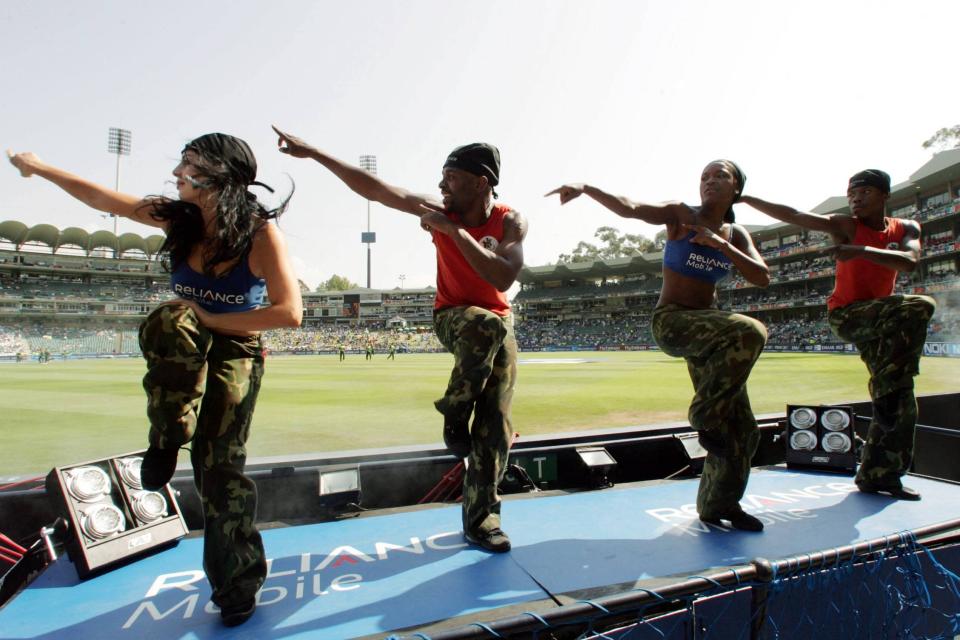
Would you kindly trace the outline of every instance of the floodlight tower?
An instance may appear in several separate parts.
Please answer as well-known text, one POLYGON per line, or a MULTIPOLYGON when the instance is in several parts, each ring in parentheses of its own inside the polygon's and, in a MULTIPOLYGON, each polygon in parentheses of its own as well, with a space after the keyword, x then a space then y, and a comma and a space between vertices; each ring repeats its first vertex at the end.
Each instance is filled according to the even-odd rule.
MULTIPOLYGON (((367 280, 366 285, 368 289, 371 288, 371 245, 376 242, 376 234, 371 231, 370 204, 370 200, 367 200, 367 232, 362 232, 361 242, 367 245, 367 280)), ((359 158, 359 167, 375 176, 377 173, 377 159, 375 155, 361 155, 359 158)))
MULTIPOLYGON (((108 136, 108 152, 116 155, 115 191, 119 191, 120 169, 120 159, 121 155, 130 155, 132 134, 129 130, 111 127, 108 136)), ((118 216, 111 214, 114 221, 114 235, 118 236, 118 216)))

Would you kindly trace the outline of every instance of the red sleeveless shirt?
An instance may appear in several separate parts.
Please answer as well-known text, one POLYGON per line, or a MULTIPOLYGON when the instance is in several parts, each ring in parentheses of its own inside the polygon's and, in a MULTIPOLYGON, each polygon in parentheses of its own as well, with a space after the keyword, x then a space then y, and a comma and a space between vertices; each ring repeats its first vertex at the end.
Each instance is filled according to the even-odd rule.
MULTIPOLYGON (((828 299, 827 304, 829 310, 846 306, 854 302, 879 298, 892 295, 897 277, 897 271, 862 258, 857 258, 845 261, 837 261, 836 270, 835 289, 828 299)), ((851 244, 884 249, 900 249, 900 244, 905 234, 905 226, 899 218, 884 217, 885 225, 883 231, 876 231, 856 220, 856 233, 851 244)))
MULTIPOLYGON (((503 317, 509 315, 510 307, 506 294, 482 278, 467 261, 453 240, 445 234, 433 231, 432 236, 437 252, 437 291, 434 308, 439 309, 457 306, 476 306, 487 309, 503 317)), ((483 247, 494 251, 503 239, 503 221, 505 216, 511 209, 505 205, 495 204, 486 222, 478 227, 463 227, 483 247)), ((447 212, 447 217, 456 224, 461 220, 458 214, 447 212)))

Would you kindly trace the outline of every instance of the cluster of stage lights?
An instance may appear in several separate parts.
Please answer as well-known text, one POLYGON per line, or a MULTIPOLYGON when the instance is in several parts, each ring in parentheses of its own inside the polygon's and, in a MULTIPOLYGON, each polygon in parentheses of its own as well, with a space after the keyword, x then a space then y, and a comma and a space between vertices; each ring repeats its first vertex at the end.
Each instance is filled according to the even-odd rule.
MULTIPOLYGON (((77 501, 76 508, 79 515, 79 527, 84 536, 93 541, 103 540, 119 534, 127 529, 126 515, 114 504, 112 496, 113 487, 110 477, 104 469, 92 465, 72 468, 64 471, 65 486, 71 497, 77 501)), ((134 516, 145 525, 167 517, 168 507, 166 498, 159 492, 143 490, 140 481, 141 457, 129 457, 115 460, 120 479, 129 487, 130 508, 134 516)))
MULTIPOLYGON (((823 450, 830 453, 848 453, 852 448, 852 442, 850 436, 845 432, 850 424, 850 416, 848 412, 838 409, 827 409, 820 415, 819 422, 825 431, 819 443, 823 450)), ((806 407, 794 408, 790 413, 789 418, 791 426, 796 430, 791 434, 789 442, 791 448, 796 451, 810 451, 816 448, 818 444, 818 437, 816 427, 818 421, 817 413, 814 409, 806 407)))
POLYGON ((144 490, 140 480, 140 472, 143 461, 142 452, 132 452, 114 457, 54 468, 46 477, 46 489, 55 509, 67 524, 60 538, 76 568, 79 578, 84 579, 109 568, 175 543, 189 531, 176 500, 175 494, 169 485, 155 491, 144 490))

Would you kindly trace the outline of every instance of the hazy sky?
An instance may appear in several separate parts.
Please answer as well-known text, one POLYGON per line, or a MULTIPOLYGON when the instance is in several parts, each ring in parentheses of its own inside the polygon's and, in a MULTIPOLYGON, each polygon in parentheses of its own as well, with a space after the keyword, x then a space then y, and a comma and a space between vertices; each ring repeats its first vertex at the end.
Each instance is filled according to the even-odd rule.
MULTIPOLYGON (((297 192, 282 222, 299 275, 312 286, 336 272, 365 284, 366 254, 359 235, 366 227, 366 203, 314 163, 280 155, 269 125, 275 123, 348 161, 375 153, 383 179, 416 191, 435 194, 443 159, 454 146, 482 139, 502 150, 501 199, 529 217, 526 264, 538 265, 553 261, 603 225, 652 236, 657 229, 622 220, 584 198, 564 207, 541 196, 564 181, 586 181, 636 199, 697 201, 699 170, 713 158, 728 157, 742 164, 751 193, 806 208, 844 192, 847 176, 866 167, 883 168, 899 183, 931 157, 920 143, 939 128, 960 123, 955 31, 960 21, 960 2, 811 1, 801 2, 486 1, 179 1, 3 1, 0 5, 0 50, 4 81, 0 103, 0 147, 35 151, 43 160, 112 186, 116 164, 105 148, 109 126, 133 130, 133 154, 122 159, 121 190, 140 195, 173 192, 170 173, 185 142, 207 131, 224 131, 248 140, 258 157, 261 179, 284 193, 293 179, 297 192)), ((435 282, 434 248, 411 216, 373 205, 373 287, 381 288, 425 286, 435 282)), ((0 220, 112 229, 112 224, 39 179, 25 180, 10 166, 0 172, 0 220)), ((772 221, 740 205, 739 221, 763 225, 772 221)), ((151 234, 152 230, 123 220, 120 230, 151 234)))

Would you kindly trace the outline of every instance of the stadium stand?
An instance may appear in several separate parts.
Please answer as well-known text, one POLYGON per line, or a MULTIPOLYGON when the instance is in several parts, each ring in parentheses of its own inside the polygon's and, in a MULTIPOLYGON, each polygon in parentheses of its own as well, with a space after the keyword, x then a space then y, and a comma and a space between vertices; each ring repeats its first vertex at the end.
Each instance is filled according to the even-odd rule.
MULTIPOLYGON (((0 359, 10 359, 46 350, 55 357, 139 355, 135 327, 156 304, 169 298, 168 277, 156 259, 163 237, 88 231, 42 224, 30 227, 19 221, 0 222, 0 359)), ((514 299, 519 347, 524 350, 652 349, 648 319, 660 293, 662 253, 656 252, 613 260, 524 267, 518 279, 522 286, 514 299)), ((826 300, 833 286, 834 261, 819 252, 831 243, 826 236, 780 223, 748 229, 771 269, 771 285, 762 290, 735 276, 721 283, 719 303, 724 307, 756 317, 768 325, 768 350, 849 350, 833 336, 826 322, 826 300)), ((271 352, 307 353, 361 350, 371 343, 377 351, 442 351, 432 332, 433 289, 359 290, 304 292, 304 317, 301 329, 267 332, 264 343, 271 352)), ((960 148, 939 153, 891 191, 889 214, 922 222, 924 254, 918 271, 898 278, 899 293, 926 293, 938 299, 939 309, 931 324, 928 344, 937 343, 936 355, 960 355, 960 264, 960 148)), ((848 211, 845 197, 830 197, 812 210, 824 214, 848 211)))

